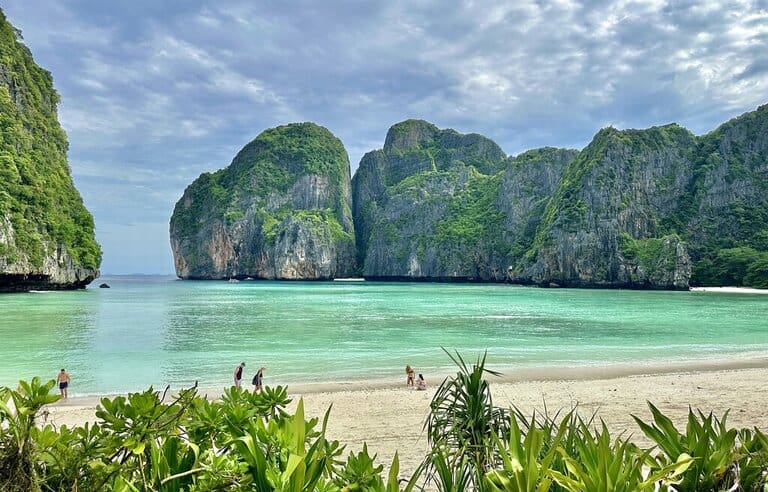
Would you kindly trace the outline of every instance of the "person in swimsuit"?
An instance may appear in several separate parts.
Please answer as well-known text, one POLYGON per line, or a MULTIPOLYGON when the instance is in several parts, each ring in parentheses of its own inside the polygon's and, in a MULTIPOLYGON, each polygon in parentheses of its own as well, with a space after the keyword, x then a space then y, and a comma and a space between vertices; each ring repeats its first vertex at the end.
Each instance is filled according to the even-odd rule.
POLYGON ((241 388, 241 384, 243 372, 245 366, 245 362, 241 362, 235 369, 234 374, 234 379, 235 387, 237 388, 241 388))
POLYGON ((415 372, 413 368, 409 365, 406 365, 405 371, 407 376, 407 386, 413 386, 414 384, 414 380, 415 372))
POLYGON ((254 388, 253 392, 254 394, 263 390, 263 370, 266 368, 262 365, 257 372, 252 381, 254 388))
POLYGON ((70 376, 63 367, 60 372, 57 376, 57 381, 60 391, 61 396, 64 400, 68 398, 68 387, 70 380, 70 376))
POLYGON ((420 373, 416 382, 416 390, 425 390, 427 389, 426 382, 424 379, 423 375, 420 373))

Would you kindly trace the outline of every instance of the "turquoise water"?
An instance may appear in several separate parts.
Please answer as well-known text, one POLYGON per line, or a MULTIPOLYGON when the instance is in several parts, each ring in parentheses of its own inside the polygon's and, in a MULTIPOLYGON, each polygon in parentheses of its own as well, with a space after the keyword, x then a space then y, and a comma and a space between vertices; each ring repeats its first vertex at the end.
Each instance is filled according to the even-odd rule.
POLYGON ((0 295, 0 385, 15 385, 19 379, 39 375, 53 378, 62 366, 73 375, 72 394, 102 394, 170 385, 177 388, 199 380, 202 387, 220 387, 229 383, 234 366, 245 360, 247 382, 260 364, 267 365, 266 384, 400 377, 407 362, 426 374, 447 371, 452 365, 440 347, 457 349, 471 358, 487 348, 491 367, 567 366, 733 357, 766 353, 768 343, 768 295, 556 289, 544 289, 497 285, 404 283, 216 282, 192 282, 163 277, 113 277, 98 279, 112 285, 111 289, 88 288, 84 291, 0 295))

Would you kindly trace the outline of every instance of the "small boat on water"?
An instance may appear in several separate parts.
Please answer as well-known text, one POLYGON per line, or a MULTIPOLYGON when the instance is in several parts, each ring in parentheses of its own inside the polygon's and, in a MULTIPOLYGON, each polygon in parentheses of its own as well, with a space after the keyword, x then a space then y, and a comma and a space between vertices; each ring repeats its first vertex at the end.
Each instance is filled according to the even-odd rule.
POLYGON ((227 281, 230 283, 239 283, 239 280, 235 278, 231 278, 227 281))

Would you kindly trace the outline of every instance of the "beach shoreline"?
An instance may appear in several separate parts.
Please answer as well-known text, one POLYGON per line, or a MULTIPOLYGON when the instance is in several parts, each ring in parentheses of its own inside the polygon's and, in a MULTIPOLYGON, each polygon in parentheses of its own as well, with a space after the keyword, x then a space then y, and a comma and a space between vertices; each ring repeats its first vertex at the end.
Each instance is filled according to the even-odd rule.
MULTIPOLYGON (((489 381, 496 383, 510 383, 530 381, 556 381, 561 380, 584 381, 600 379, 612 379, 630 376, 659 375, 679 373, 760 368, 768 369, 768 356, 750 354, 735 354, 728 358, 709 358, 673 360, 664 362, 656 361, 641 363, 632 362, 583 365, 499 366, 485 364, 489 369, 499 372, 500 376, 488 376, 489 381)), ((405 374, 401 377, 392 377, 349 379, 343 381, 273 382, 267 377, 268 386, 286 386, 291 394, 309 394, 396 389, 403 385, 405 374)), ((67 401, 77 405, 89 405, 94 406, 104 397, 111 398, 133 392, 145 391, 145 388, 127 392, 109 392, 94 394, 71 396, 67 401)), ((224 387, 199 387, 197 392, 210 398, 219 398, 223 393, 224 387)), ((455 374, 455 371, 443 371, 436 373, 423 373, 433 384, 455 374)), ((191 386, 170 387, 169 395, 184 389, 189 389, 191 386)), ((475 358, 464 358, 468 366, 475 362, 475 358)), ((166 387, 154 387, 155 391, 164 392, 166 387)), ((249 390, 253 387, 244 382, 243 387, 249 390)))
POLYGON ((768 294, 768 289, 760 289, 748 287, 741 287, 724 286, 720 287, 693 287, 689 288, 689 291, 694 292, 723 293, 752 294, 768 294))
MULTIPOLYGON (((639 442, 647 444, 631 415, 650 420, 647 402, 651 401, 678 425, 684 425, 689 407, 720 416, 730 409, 728 424, 735 427, 756 427, 768 430, 768 415, 763 410, 768 404, 768 396, 759 390, 768 376, 768 358, 756 358, 748 361, 721 362, 694 366, 673 364, 666 367, 641 367, 585 370, 569 374, 558 372, 508 375, 504 378, 489 377, 495 405, 508 408, 514 406, 529 415, 534 411, 554 413, 576 407, 578 412, 588 417, 594 414, 605 422, 614 433, 626 432, 639 442)), ((429 404, 442 378, 428 378, 428 391, 406 389, 404 376, 399 383, 385 382, 349 385, 332 389, 314 384, 289 386, 289 395, 293 400, 288 409, 294 410, 299 398, 303 398, 307 417, 321 417, 331 408, 327 437, 347 445, 347 452, 360 450, 365 442, 371 452, 378 454, 380 463, 388 466, 397 450, 404 475, 415 470, 427 450, 427 442, 423 427, 429 412, 429 404)), ((79 425, 95 421, 95 410, 100 397, 74 397, 47 407, 47 421, 56 425, 79 425)), ((201 394, 214 398, 221 394, 200 390, 201 394)))

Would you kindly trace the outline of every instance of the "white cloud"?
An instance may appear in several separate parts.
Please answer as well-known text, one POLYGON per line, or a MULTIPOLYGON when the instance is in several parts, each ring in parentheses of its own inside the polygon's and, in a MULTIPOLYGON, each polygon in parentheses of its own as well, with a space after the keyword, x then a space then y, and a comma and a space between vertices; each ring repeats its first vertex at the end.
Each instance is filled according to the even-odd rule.
MULTIPOLYGON (((70 137, 72 166, 86 201, 104 228, 129 223, 162 222, 187 183, 201 172, 225 166, 240 147, 265 128, 294 121, 314 120, 334 131, 347 146, 354 169, 363 153, 382 146, 388 126, 407 117, 423 117, 441 126, 488 134, 510 154, 541 145, 582 147, 604 123, 638 128, 677 120, 701 134, 730 117, 766 102, 768 89, 768 5, 763 1, 568 0, 503 2, 488 0, 458 2, 450 6, 433 0, 368 3, 344 0, 322 3, 294 0, 274 4, 234 0, 221 5, 192 1, 179 6, 157 1, 140 9, 95 0, 68 4, 52 0, 6 0, 3 7, 10 20, 20 27, 38 62, 52 72, 62 97, 59 116, 70 137)), ((144 234, 160 234, 161 227, 149 227, 144 234)), ((129 229, 112 228, 116 237, 129 229)))

